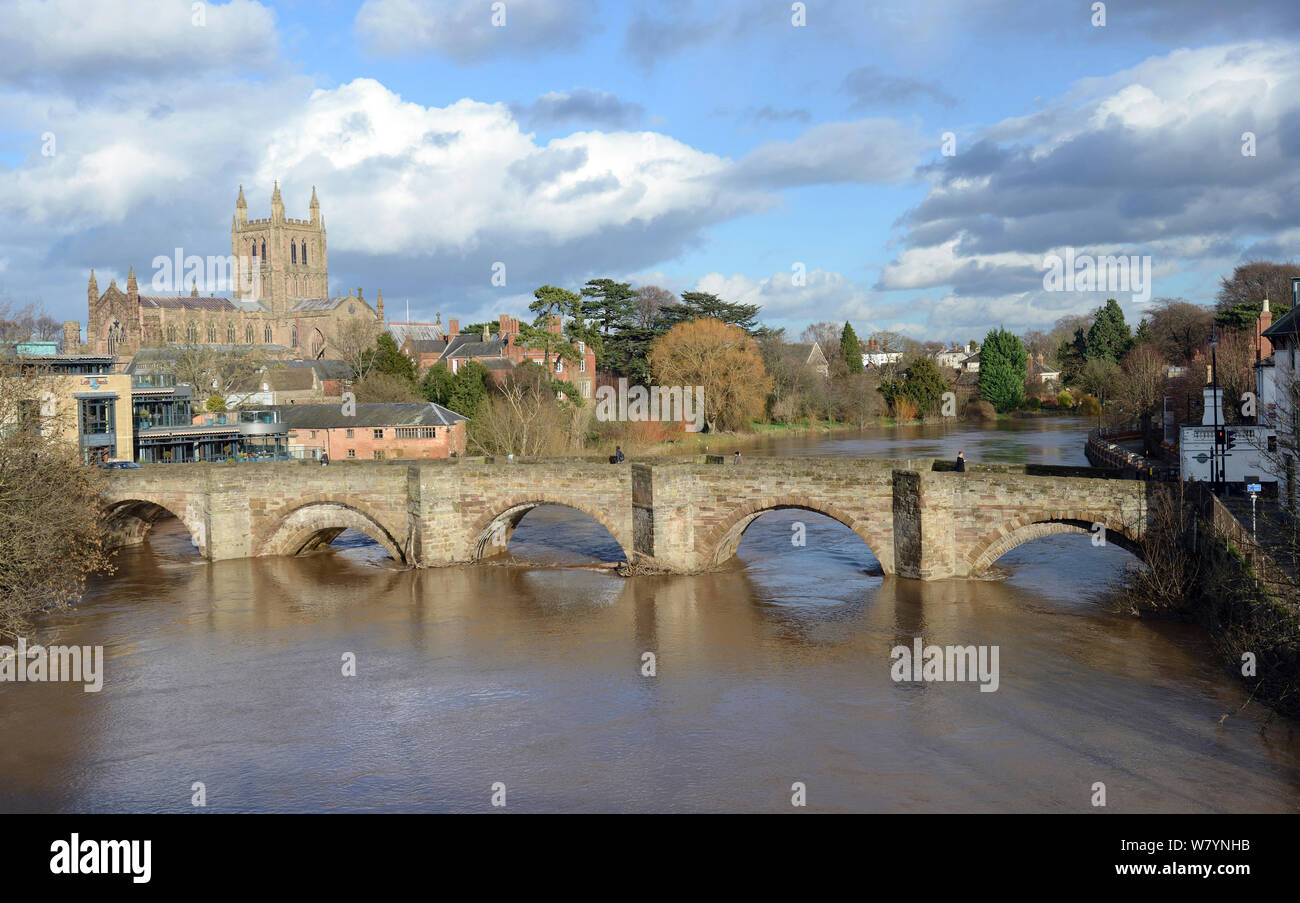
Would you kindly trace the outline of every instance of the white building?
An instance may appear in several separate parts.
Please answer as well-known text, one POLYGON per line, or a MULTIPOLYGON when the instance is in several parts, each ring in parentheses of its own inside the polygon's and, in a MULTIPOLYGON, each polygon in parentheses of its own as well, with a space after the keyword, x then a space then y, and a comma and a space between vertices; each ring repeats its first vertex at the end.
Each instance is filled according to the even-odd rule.
POLYGON ((1272 320, 1265 300, 1259 336, 1266 344, 1262 350, 1272 352, 1256 365, 1258 420, 1282 435, 1282 448, 1269 458, 1270 477, 1277 482, 1279 503, 1293 511, 1300 510, 1300 487, 1297 483, 1297 463, 1293 455, 1300 440, 1300 413, 1295 408, 1300 389, 1297 380, 1300 369, 1300 308, 1295 306, 1275 323, 1268 325, 1264 320, 1272 320))
POLYGON ((1222 447, 1224 480, 1232 484, 1241 484, 1247 481, 1276 482, 1276 477, 1270 471, 1264 450, 1276 447, 1276 435, 1273 429, 1263 426, 1224 424, 1223 388, 1205 387, 1204 392, 1204 411, 1201 425, 1181 425, 1179 441, 1181 479, 1208 482, 1216 480, 1213 468, 1217 462, 1215 436, 1216 410, 1219 429, 1224 429, 1232 448, 1222 447))

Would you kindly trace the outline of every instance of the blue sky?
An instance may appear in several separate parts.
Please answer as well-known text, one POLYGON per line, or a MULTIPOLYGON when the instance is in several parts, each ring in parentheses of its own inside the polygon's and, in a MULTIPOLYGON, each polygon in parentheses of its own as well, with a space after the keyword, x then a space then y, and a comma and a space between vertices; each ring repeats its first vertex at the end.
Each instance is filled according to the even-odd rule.
MULTIPOLYGON (((383 288, 390 316, 481 318, 525 311, 532 288, 608 276, 680 291, 699 288, 763 306, 762 320, 797 333, 814 320, 851 320, 860 334, 887 328, 922 338, 961 341, 996 327, 1048 329, 1058 317, 1095 308, 1112 292, 1045 292, 1043 256, 1073 247, 1078 254, 1150 256, 1154 275, 1150 294, 1211 302, 1219 278, 1249 257, 1295 257, 1295 158, 1300 155, 1300 3, 1187 0, 1107 4, 1104 27, 1090 3, 1065 0, 917 0, 877 4, 809 0, 801 27, 789 2, 598 3, 593 0, 504 0, 505 26, 492 25, 492 3, 479 0, 255 3, 248 0, 203 4, 200 24, 189 0, 11 0, 0 4, 7 23, 0 51, 0 298, 41 304, 57 318, 85 318, 85 278, 94 266, 101 289, 134 265, 143 282, 156 255, 229 253, 229 218, 241 183, 254 216, 267 216, 272 179, 280 179, 289 216, 303 216, 314 184, 329 228, 330 288, 383 288), (1256 134, 1256 155, 1241 155, 1242 131, 1256 134), (507 265, 506 286, 490 284, 494 262, 507 265), (955 133, 955 155, 940 154, 943 133, 955 133)), ((1120 294, 1131 320, 1144 306, 1120 294)))

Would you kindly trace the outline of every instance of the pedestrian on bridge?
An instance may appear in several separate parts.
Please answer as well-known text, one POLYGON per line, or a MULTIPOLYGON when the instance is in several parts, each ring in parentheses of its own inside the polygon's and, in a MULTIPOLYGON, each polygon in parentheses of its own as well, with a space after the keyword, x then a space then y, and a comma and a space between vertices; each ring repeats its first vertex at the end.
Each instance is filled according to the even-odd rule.
POLYGON ((959 450, 956 461, 955 470, 958 472, 966 472, 966 462, 964 456, 964 450, 959 450))
POLYGON ((321 467, 328 466, 329 462, 328 454, 323 452, 322 453, 320 459, 321 467))

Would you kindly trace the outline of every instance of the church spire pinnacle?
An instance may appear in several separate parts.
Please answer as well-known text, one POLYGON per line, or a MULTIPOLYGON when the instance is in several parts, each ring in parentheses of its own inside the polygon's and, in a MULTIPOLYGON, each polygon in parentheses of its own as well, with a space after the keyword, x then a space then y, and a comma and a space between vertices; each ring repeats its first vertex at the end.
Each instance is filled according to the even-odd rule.
POLYGON ((238 194, 236 205, 237 209, 245 209, 247 205, 242 188, 242 184, 240 184, 238 194))
POLYGON ((310 212, 310 221, 312 225, 317 226, 321 223, 320 214, 320 207, 316 192, 315 186, 313 186, 311 199, 309 208, 310 212))
POLYGON ((277 222, 283 221, 284 217, 284 208, 280 190, 278 186, 278 180, 275 179, 273 193, 271 199, 272 219, 277 222))
POLYGON ((138 286, 133 266, 130 266, 127 284, 127 294, 133 296, 138 294, 138 286))

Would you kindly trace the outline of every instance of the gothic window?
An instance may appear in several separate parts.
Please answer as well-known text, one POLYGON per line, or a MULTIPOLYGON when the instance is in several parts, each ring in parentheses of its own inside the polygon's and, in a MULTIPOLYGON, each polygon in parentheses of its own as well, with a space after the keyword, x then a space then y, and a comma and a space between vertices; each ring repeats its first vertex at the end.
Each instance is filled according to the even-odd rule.
POLYGON ((312 354, 313 358, 320 358, 323 352, 325 342, 322 334, 318 329, 314 329, 312 336, 312 354))
POLYGON ((291 329, 291 347, 296 348, 298 347, 298 329, 296 323, 291 329))
POLYGON ((227 339, 226 343, 233 346, 236 342, 236 335, 235 326, 232 324, 228 324, 227 329, 227 339))
POLYGON ((256 240, 252 240, 252 246, 251 257, 256 259, 258 255, 258 249, 256 240))
POLYGON ((207 328, 207 342, 210 344, 216 344, 216 328, 214 324, 209 324, 207 328))
POLYGON ((264 262, 267 255, 266 248, 266 244, 264 238, 261 243, 261 256, 264 262))
POLYGON ((301 259, 303 266, 307 265, 307 244, 305 240, 302 242, 301 259))
POLYGON ((297 262, 297 244, 291 241, 290 243, 291 247, 291 263, 296 264, 297 262))
POLYGON ((198 333, 196 324, 190 323, 187 327, 186 335, 187 343, 190 344, 197 344, 198 340, 198 333))
POLYGON ((253 344, 254 340, 254 328, 252 324, 247 324, 245 332, 245 340, 246 344, 253 344))
POLYGON ((110 355, 116 354, 118 347, 125 341, 125 330, 122 326, 119 321, 115 319, 110 326, 107 334, 108 350, 110 355))
POLYGON ((268 344, 268 345, 272 343, 272 329, 270 324, 266 324, 264 328, 264 344, 268 344))
POLYGON ((175 343, 177 340, 177 330, 175 324, 169 324, 167 328, 167 343, 175 343))

